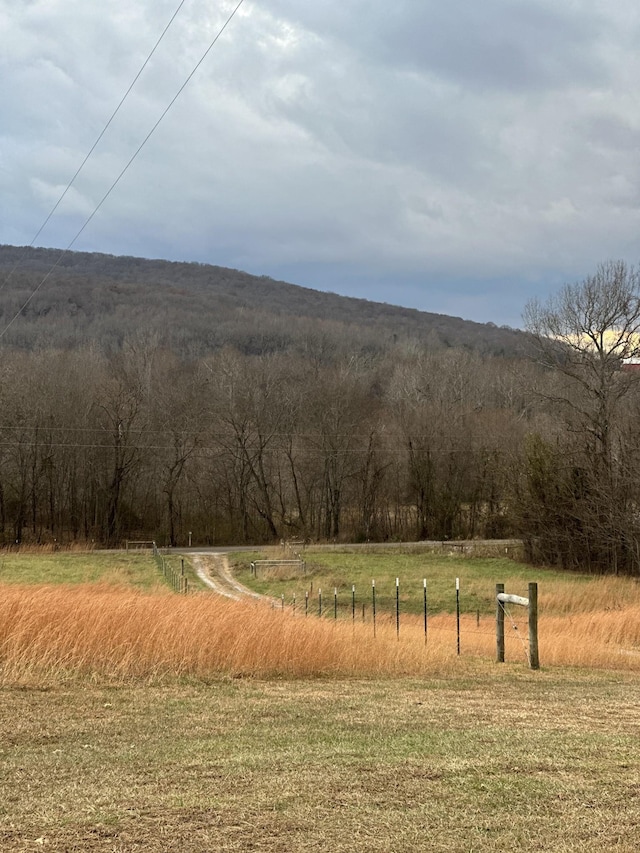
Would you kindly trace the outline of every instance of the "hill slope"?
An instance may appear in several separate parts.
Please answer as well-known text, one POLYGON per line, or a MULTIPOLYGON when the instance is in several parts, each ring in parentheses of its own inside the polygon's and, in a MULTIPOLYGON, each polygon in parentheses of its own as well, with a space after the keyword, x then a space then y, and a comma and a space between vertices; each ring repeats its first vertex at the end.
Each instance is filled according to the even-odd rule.
POLYGON ((435 348, 458 347, 494 354, 519 355, 526 349, 527 335, 521 331, 360 299, 340 296, 218 266, 68 251, 60 260, 60 250, 0 246, 0 278, 3 282, 15 267, 0 297, 0 320, 4 328, 46 274, 49 278, 4 338, 4 343, 26 349, 49 347, 75 348, 90 341, 110 350, 119 348, 125 338, 142 331, 156 333, 161 343, 188 357, 198 357, 230 344, 246 354, 291 350, 320 335, 330 347, 345 341, 371 352, 395 342, 415 342, 435 348))

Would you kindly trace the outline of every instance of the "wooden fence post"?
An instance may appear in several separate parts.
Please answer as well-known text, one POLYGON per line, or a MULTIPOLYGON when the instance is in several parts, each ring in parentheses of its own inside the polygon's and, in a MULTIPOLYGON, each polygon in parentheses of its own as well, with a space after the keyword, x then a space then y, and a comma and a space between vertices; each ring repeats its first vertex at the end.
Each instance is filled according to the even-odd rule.
POLYGON ((530 668, 535 670, 540 669, 538 643, 538 592, 537 583, 529 583, 529 598, 524 598, 517 595, 508 595, 504 593, 504 584, 496 584, 497 613, 496 620, 497 662, 504 662, 505 656, 504 613, 504 604, 508 603, 528 607, 529 643, 528 659, 530 668))
POLYGON ((499 598, 499 595, 504 593, 504 584, 496 584, 496 635, 496 658, 497 662, 505 662, 505 656, 504 609, 502 603, 499 598))

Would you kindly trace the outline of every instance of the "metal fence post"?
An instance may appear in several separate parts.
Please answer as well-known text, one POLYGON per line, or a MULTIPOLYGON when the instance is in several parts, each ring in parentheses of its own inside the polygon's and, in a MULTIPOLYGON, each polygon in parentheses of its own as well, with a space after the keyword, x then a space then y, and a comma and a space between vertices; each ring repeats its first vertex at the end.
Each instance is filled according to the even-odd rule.
POLYGON ((529 647, 530 669, 540 669, 538 642, 538 587, 537 583, 529 583, 528 587, 529 593, 529 647))
POLYGON ((372 606, 373 628, 373 633, 374 639, 376 636, 376 596, 375 579, 372 579, 372 606))
POLYGON ((423 581, 423 598, 424 620, 424 639, 425 647, 427 644, 427 583, 426 577, 423 581))
POLYGON ((459 578, 456 578, 456 616, 457 638, 457 655, 459 656, 461 652, 460 643, 460 582, 459 578))

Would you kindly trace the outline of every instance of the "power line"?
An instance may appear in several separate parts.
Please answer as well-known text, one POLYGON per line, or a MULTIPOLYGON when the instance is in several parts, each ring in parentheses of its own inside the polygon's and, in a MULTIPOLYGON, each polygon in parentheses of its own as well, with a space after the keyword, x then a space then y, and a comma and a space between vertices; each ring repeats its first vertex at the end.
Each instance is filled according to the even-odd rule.
MULTIPOLYGON (((40 441, 26 438, 10 440, 4 437, 0 439, 0 448, 29 448, 33 449, 68 448, 113 448, 113 443, 96 443, 96 441, 70 441, 52 440, 51 436, 43 435, 40 441)), ((340 458, 371 455, 372 451, 367 447, 335 448, 316 446, 298 447, 295 452, 295 458, 316 456, 336 459, 340 458)), ((202 451, 215 449, 234 457, 240 451, 237 446, 227 446, 233 443, 233 436, 223 436, 205 436, 204 442, 193 446, 202 451)), ((118 444, 121 449, 158 449, 175 450, 175 444, 158 444, 150 442, 139 443, 146 434, 138 434, 133 440, 118 444)), ((406 448, 381 448, 374 454, 383 461, 390 458, 407 456, 406 448)), ((276 445, 262 449, 262 455, 266 458, 281 458, 282 454, 287 455, 286 450, 276 445)), ((154 435, 154 442, 161 438, 174 438, 170 432, 150 431, 149 438, 154 435)), ((444 451, 434 453, 435 456, 449 458, 458 451, 444 451)), ((242 449, 256 459, 256 447, 250 446, 242 449)), ((459 451, 473 456, 475 451, 459 451)), ((107 433, 107 430, 89 432, 107 433)), ((67 431, 73 433, 73 428, 67 431)))
POLYGON ((239 1, 205 51, 176 93, 122 170, 73 238, 41 281, 32 291, 21 307, 0 333, 1 339, 33 299, 78 239, 106 201, 172 107, 195 74, 243 4, 244 0, 239 1))
POLYGON ((166 26, 113 112, 73 176, 38 230, 31 241, 8 274, 0 285, 0 291, 4 288, 23 261, 31 248, 50 220, 64 199, 82 170, 112 123, 159 46, 170 27, 180 11, 186 0, 181 0, 166 26))

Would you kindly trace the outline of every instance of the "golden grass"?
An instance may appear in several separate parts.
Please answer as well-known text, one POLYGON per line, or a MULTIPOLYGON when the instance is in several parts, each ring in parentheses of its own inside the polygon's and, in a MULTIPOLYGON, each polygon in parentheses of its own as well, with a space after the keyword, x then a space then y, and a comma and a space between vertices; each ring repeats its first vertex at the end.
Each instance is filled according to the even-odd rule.
MULTIPOLYGON (((186 676, 206 681, 223 675, 296 678, 320 676, 386 676, 440 674, 457 668, 456 618, 448 614, 429 617, 428 641, 425 647, 422 619, 403 615, 399 639, 394 621, 388 614, 378 617, 374 639, 372 624, 291 614, 262 603, 229 600, 215 595, 177 596, 167 592, 146 593, 104 585, 10 585, 0 586, 0 684, 39 684, 78 676, 110 681, 142 680, 152 682, 186 676)), ((578 666, 640 671, 640 605, 634 604, 623 609, 579 612, 564 616, 543 614, 540 619, 540 658, 543 666, 578 666)), ((492 619, 485 618, 479 626, 475 618, 464 614, 461 620, 461 657, 495 657, 495 634, 492 619)), ((507 659, 527 664, 527 612, 519 610, 517 621, 507 618, 507 659)))
POLYGON ((640 606, 634 606, 621 611, 606 611, 586 613, 564 617, 550 617, 540 620, 540 652, 542 660, 548 665, 570 665, 613 669, 640 670, 640 606))
POLYGON ((634 579, 613 576, 589 578, 580 577, 575 579, 568 575, 567 580, 553 580, 545 578, 539 585, 539 605, 541 612, 557 614, 571 614, 598 611, 621 611, 631 607, 640 607, 640 583, 634 579))
POLYGON ((0 592, 0 683, 29 682, 78 674, 110 679, 157 679, 186 676, 208 679, 224 674, 235 676, 285 676, 407 674, 419 672, 428 663, 435 668, 451 655, 425 649, 419 644, 398 643, 390 628, 381 625, 374 643, 370 627, 291 616, 262 603, 232 601, 213 595, 187 596, 137 593, 126 589, 89 585, 74 587, 52 586, 33 587, 6 585, 0 592))

